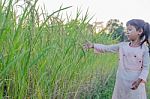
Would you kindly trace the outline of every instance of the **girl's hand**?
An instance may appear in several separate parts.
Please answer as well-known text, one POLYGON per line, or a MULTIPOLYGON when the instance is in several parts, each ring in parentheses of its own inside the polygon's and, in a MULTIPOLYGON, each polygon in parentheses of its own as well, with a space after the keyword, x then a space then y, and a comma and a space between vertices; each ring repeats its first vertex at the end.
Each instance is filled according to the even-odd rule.
POLYGON ((141 82, 143 80, 139 78, 139 79, 133 82, 132 87, 131 89, 134 90, 136 90, 141 82))
POLYGON ((94 48, 94 44, 88 41, 84 44, 83 45, 83 49, 85 49, 86 50, 90 48, 94 48))

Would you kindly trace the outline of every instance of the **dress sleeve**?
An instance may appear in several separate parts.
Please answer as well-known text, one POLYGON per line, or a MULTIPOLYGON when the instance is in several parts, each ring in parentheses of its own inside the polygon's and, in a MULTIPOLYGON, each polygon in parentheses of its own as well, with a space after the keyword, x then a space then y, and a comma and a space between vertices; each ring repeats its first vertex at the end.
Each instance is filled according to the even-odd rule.
POLYGON ((110 45, 98 44, 94 44, 94 53, 98 53, 109 52, 118 52, 119 51, 119 47, 120 43, 112 45, 110 45))
POLYGON ((143 68, 141 73, 139 77, 140 78, 141 78, 145 83, 149 72, 149 67, 150 63, 149 50, 147 46, 145 53, 144 51, 143 60, 143 68))

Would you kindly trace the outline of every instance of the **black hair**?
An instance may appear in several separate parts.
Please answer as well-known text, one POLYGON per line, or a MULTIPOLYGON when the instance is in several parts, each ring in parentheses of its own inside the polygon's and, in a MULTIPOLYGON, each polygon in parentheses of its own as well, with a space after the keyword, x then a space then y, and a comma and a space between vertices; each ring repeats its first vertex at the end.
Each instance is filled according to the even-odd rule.
POLYGON ((126 24, 126 26, 131 25, 135 27, 137 31, 140 31, 141 28, 143 31, 144 32, 140 35, 140 39, 142 42, 141 43, 141 47, 145 41, 148 45, 149 49, 149 54, 150 52, 150 24, 149 23, 144 21, 145 20, 137 19, 131 19, 133 20, 129 20, 126 24))

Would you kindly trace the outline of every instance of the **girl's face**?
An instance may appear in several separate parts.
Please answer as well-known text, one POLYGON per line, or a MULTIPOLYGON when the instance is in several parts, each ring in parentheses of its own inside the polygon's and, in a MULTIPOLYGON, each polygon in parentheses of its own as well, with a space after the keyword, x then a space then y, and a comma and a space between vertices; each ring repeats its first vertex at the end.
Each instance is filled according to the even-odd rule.
POLYGON ((126 35, 128 38, 128 40, 133 41, 137 40, 138 38, 139 40, 139 37, 142 32, 138 30, 136 30, 136 28, 134 26, 130 25, 127 26, 127 31, 126 35))

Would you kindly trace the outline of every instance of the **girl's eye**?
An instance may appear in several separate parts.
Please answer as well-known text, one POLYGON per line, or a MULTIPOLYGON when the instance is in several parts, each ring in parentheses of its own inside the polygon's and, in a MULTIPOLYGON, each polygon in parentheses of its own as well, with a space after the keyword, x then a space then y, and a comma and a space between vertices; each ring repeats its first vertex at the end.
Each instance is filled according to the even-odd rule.
POLYGON ((128 29, 127 32, 132 32, 132 29, 128 29))
POLYGON ((128 29, 128 31, 132 31, 132 29, 128 29))

